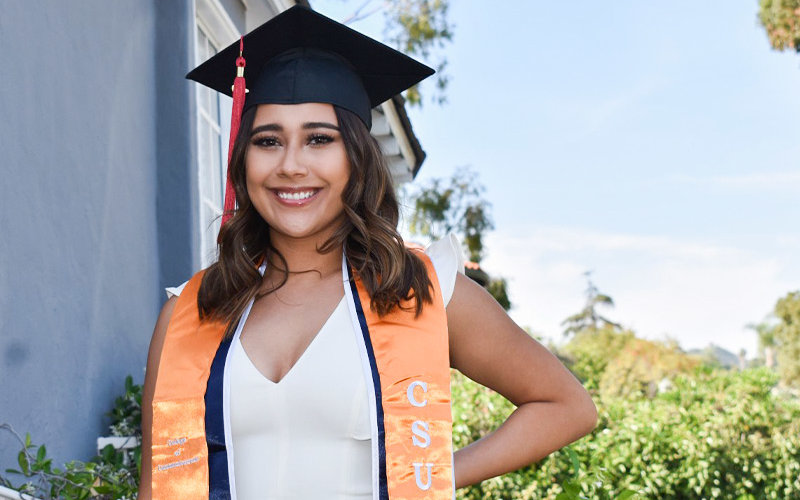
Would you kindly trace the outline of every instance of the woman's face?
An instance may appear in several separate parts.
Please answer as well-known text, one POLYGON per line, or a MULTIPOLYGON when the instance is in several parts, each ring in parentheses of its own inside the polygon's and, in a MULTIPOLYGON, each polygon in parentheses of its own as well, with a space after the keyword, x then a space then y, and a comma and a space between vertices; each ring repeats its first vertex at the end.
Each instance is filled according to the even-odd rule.
POLYGON ((296 239, 312 239, 323 243, 339 226, 344 216, 342 194, 349 178, 350 168, 333 105, 320 103, 305 103, 292 105, 270 104, 259 105, 256 111, 246 157, 246 184, 249 197, 254 207, 270 227, 272 237, 280 235, 296 239))

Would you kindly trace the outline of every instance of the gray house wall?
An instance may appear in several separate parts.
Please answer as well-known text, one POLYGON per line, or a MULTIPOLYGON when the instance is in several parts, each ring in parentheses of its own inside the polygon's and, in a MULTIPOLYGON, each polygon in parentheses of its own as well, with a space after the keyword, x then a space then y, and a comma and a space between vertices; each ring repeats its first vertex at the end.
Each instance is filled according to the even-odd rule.
POLYGON ((181 0, 159 1, 155 0, 154 41, 159 50, 149 53, 150 63, 155 66, 154 87, 149 90, 155 105, 155 120, 151 132, 155 141, 157 169, 156 222, 158 231, 159 287, 176 286, 190 277, 195 263, 200 263, 199 248, 200 231, 197 211, 198 185, 196 167, 196 138, 195 121, 190 119, 197 110, 191 85, 184 77, 194 63, 193 0, 181 0))
MULTIPOLYGON (((197 260, 195 205, 194 131, 189 128, 194 111, 192 88, 183 77, 192 64, 192 0, 50 1, 40 2, 4 2, 0 16, 0 225, 0 422, 10 423, 19 433, 31 432, 34 443, 45 443, 57 464, 72 459, 88 459, 93 455, 96 437, 106 431, 108 412, 128 373, 141 384, 151 331, 164 296, 162 287, 186 280, 197 260)), ((15 464, 18 447, 7 432, 0 431, 0 471, 15 464)))

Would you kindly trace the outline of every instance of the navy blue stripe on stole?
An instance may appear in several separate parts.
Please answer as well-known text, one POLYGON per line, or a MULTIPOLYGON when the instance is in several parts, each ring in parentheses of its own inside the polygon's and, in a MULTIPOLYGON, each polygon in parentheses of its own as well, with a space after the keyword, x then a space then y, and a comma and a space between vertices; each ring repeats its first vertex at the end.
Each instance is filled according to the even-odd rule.
POLYGON ((384 416, 382 404, 382 396, 380 379, 368 328, 357 288, 353 277, 351 268, 348 263, 348 275, 355 307, 369 360, 374 387, 376 406, 378 437, 379 467, 379 499, 384 500, 389 500, 386 466, 384 416))
POLYGON ((209 471, 209 500, 230 500, 231 496, 228 471, 228 460, 225 439, 223 392, 223 379, 225 362, 232 338, 221 341, 211 366, 205 397, 205 425, 206 439, 209 455, 208 461, 209 471))

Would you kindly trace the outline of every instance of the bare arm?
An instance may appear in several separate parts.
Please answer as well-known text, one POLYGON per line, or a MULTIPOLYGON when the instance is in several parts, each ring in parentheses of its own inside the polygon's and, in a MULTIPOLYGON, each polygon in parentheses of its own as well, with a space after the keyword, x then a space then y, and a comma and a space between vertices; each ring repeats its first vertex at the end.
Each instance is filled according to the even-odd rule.
POLYGON ((152 403, 159 362, 168 324, 172 314, 177 298, 172 296, 163 306, 155 326, 149 349, 142 399, 142 423, 141 464, 141 474, 137 500, 150 500, 151 494, 152 463, 151 459, 152 429, 152 403))
POLYGON ((498 392, 518 407, 496 431, 454 453, 456 487, 461 488, 517 469, 542 459, 549 454, 589 433, 596 426, 597 412, 589 394, 555 356, 515 324, 493 298, 481 287, 460 273, 457 277, 454 293, 447 309, 450 344, 451 365, 472 379, 498 392))

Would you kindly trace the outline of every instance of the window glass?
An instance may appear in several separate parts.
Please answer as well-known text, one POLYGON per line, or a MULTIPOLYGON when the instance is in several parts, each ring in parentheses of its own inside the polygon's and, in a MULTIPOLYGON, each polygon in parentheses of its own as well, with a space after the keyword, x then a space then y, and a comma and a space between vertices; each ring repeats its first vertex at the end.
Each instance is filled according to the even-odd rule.
MULTIPOLYGON (((201 264, 204 269, 217 259, 216 239, 220 226, 224 196, 225 180, 227 164, 227 145, 229 124, 223 123, 225 115, 229 117, 232 104, 230 98, 196 83, 197 102, 198 164, 199 214, 201 236, 200 243, 201 264)), ((218 49, 199 20, 196 30, 196 64, 200 64, 216 53, 218 49)))

